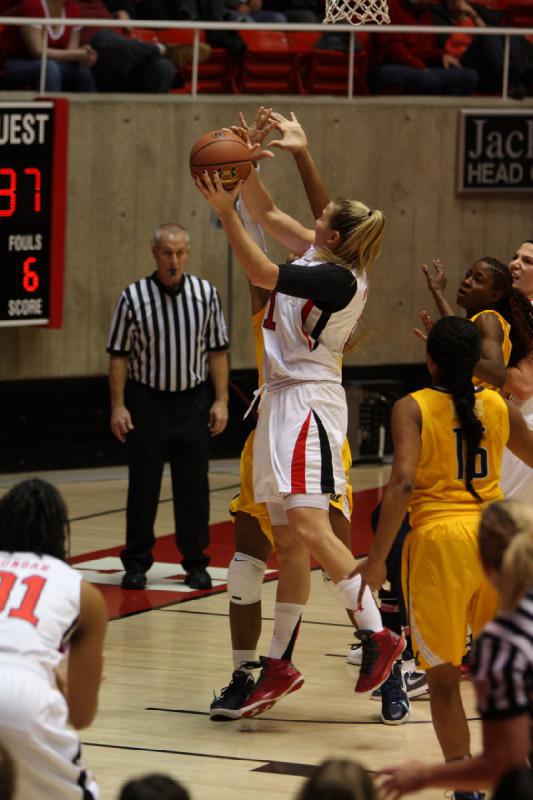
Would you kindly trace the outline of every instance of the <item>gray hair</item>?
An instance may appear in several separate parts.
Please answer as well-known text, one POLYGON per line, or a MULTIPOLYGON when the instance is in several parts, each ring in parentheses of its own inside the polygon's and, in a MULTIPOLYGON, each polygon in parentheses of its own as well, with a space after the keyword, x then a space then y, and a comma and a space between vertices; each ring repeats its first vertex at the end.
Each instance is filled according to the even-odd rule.
POLYGON ((157 245, 160 243, 162 232, 168 232, 175 234, 184 233, 189 241, 189 233, 187 229, 177 223, 165 223, 161 224, 155 229, 151 242, 152 245, 157 245))

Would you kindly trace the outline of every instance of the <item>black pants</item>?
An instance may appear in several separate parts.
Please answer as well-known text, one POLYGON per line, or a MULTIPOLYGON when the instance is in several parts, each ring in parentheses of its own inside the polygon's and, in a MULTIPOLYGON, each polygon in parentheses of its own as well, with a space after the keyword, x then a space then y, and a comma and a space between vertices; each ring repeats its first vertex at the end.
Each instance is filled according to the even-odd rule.
POLYGON ((105 28, 94 34, 90 43, 98 53, 98 59, 93 69, 93 72, 99 92, 167 93, 172 85, 177 70, 168 58, 162 57, 156 44, 129 39, 105 28))
POLYGON ((204 552, 209 544, 209 495, 208 472, 209 444, 208 415, 210 404, 210 391, 207 383, 183 392, 161 392, 130 381, 127 391, 127 402, 134 428, 128 435, 129 479, 127 507, 126 548, 120 553, 125 570, 146 572, 153 563, 152 550, 155 542, 154 525, 158 506, 164 463, 170 462, 172 485, 176 543, 183 557, 182 564, 187 572, 207 565, 210 559, 204 552))

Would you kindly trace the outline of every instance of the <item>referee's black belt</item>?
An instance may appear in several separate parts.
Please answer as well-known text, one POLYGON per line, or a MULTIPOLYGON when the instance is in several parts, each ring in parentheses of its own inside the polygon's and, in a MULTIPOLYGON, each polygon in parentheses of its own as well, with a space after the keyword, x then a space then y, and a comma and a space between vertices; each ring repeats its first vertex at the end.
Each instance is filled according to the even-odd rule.
POLYGON ((181 390, 161 390, 147 385, 137 381, 130 380, 128 387, 129 388, 139 392, 149 394, 153 397, 171 397, 175 396, 184 397, 199 393, 207 388, 207 381, 202 382, 193 387, 181 390))

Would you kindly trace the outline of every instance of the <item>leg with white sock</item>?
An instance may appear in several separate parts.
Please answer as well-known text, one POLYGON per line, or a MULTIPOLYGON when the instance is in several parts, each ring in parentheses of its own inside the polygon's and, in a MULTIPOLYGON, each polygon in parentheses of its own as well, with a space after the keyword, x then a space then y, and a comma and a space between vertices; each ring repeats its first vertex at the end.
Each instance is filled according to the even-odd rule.
POLYGON ((286 501, 287 515, 292 532, 320 564, 334 583, 333 594, 343 607, 353 610, 360 632, 363 648, 363 657, 360 674, 355 688, 356 692, 367 692, 381 684, 389 675, 395 660, 404 651, 405 639, 382 627, 380 614, 370 590, 366 588, 360 608, 358 601, 358 595, 361 583, 358 575, 352 576, 356 566, 356 560, 348 549, 333 533, 326 508, 320 506, 320 496, 312 495, 291 495, 286 501))
POLYGON ((238 511, 235 516, 235 545, 236 551, 228 569, 228 592, 230 599, 229 611, 234 671, 230 682, 212 702, 210 708, 210 718, 215 721, 226 721, 241 718, 241 710, 255 684, 249 664, 256 661, 256 650, 261 630, 262 613, 261 608, 261 593, 266 564, 272 548, 257 519, 249 514, 238 511))
POLYGON ((274 632, 268 657, 261 657, 262 670, 254 690, 250 694, 243 709, 243 716, 247 717, 256 716, 266 711, 282 697, 300 688, 305 680, 292 663, 292 655, 300 626, 302 613, 309 596, 310 588, 310 562, 309 553, 293 535, 286 523, 286 515, 281 504, 272 504, 269 509, 279 569, 279 577, 274 614, 274 632))
POLYGON ((235 519, 235 554, 228 568, 228 593, 230 600, 229 614, 234 668, 237 669, 243 661, 253 661, 256 657, 256 650, 261 630, 262 613, 261 604, 261 591, 267 561, 272 549, 269 541, 263 534, 257 520, 248 514, 237 512, 235 519))

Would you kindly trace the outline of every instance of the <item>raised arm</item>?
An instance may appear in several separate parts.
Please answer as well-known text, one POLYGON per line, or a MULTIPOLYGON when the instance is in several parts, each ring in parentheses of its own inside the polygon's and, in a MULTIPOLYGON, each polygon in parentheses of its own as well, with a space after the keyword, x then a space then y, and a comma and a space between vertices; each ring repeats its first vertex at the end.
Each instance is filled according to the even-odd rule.
POLYGON ((252 170, 242 189, 242 195, 252 217, 264 230, 289 251, 299 255, 303 254, 314 241, 315 235, 314 231, 306 228, 300 223, 277 207, 268 191, 260 179, 256 168, 252 170))
POLYGON ((271 112, 271 117, 281 135, 280 139, 271 140, 268 144, 269 147, 275 147, 292 153, 294 157, 314 218, 319 218, 331 199, 324 184, 309 150, 307 137, 303 128, 292 111, 290 120, 277 112, 271 112))
POLYGON ((506 379, 506 371, 502 353, 503 333, 501 323, 495 314, 486 313, 478 316, 474 323, 479 331, 481 338, 481 357, 474 369, 474 375, 481 380, 497 387, 503 387, 506 379))
POLYGON ((447 283, 447 279, 440 261, 436 259, 432 261, 433 273, 431 273, 427 265, 423 264, 422 269, 426 278, 428 288, 434 299, 441 317, 454 316, 454 311, 447 301, 444 293, 447 283))
MULTIPOLYGON (((236 207, 244 227, 248 234, 256 243, 266 255, 267 253, 265 238, 261 226, 253 220, 241 195, 238 201, 236 207)), ((248 278, 248 283, 250 295, 252 315, 260 311, 266 305, 271 291, 253 285, 248 278)))

